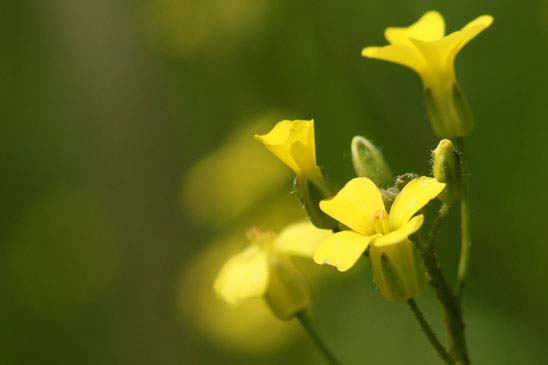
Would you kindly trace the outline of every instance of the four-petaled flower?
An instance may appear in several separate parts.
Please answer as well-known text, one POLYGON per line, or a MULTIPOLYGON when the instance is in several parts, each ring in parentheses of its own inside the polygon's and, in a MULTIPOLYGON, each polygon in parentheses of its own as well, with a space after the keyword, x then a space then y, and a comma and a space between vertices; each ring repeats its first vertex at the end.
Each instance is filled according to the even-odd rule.
POLYGON ((433 107, 441 110, 429 110, 430 117, 435 131, 438 136, 448 138, 463 136, 469 133, 473 126, 471 115, 456 83, 454 68, 454 61, 458 53, 465 45, 493 22, 493 16, 483 15, 470 22, 460 30, 445 35, 445 23, 443 18, 437 11, 430 11, 425 14, 415 23, 408 27, 388 27, 385 31, 385 37, 390 44, 382 47, 367 47, 362 50, 362 56, 393 62, 411 68, 420 75, 427 94, 427 103, 434 103, 433 107))
POLYGON ((236 304, 245 299, 250 298, 264 297, 277 317, 284 319, 290 319, 298 312, 306 309, 310 299, 309 289, 306 280, 292 262, 289 256, 299 256, 311 258, 320 241, 329 235, 331 231, 315 228, 308 220, 287 226, 277 237, 274 233, 261 231, 257 228, 251 229, 248 233, 250 245, 227 261, 220 271, 214 283, 214 289, 217 295, 230 304, 236 304))
POLYGON ((352 179, 331 199, 321 201, 320 208, 326 213, 350 229, 333 234, 321 242, 313 256, 315 263, 333 265, 340 271, 346 271, 354 265, 368 247, 376 283, 385 297, 392 300, 405 300, 418 294, 424 287, 424 273, 417 264, 412 243, 407 238, 423 225, 424 215, 414 215, 445 188, 445 184, 439 182, 433 178, 421 177, 410 181, 397 196, 388 214, 386 211, 380 191, 371 180, 362 177, 352 179))

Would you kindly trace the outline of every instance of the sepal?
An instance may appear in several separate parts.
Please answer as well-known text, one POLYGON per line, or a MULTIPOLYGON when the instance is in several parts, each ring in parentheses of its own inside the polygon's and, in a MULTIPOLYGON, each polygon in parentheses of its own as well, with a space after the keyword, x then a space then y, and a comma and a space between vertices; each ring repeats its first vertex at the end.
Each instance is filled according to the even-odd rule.
POLYGON ((271 256, 269 262, 269 266, 270 272, 268 288, 264 296, 267 303, 276 317, 283 320, 291 320, 297 313, 305 311, 309 306, 311 294, 309 286, 305 278, 288 257, 276 256, 271 256))
POLYGON ((414 246, 410 240, 406 239, 398 243, 384 246, 379 246, 371 245, 369 251, 373 272, 375 282, 385 299, 392 301, 404 301, 417 296, 423 292, 426 286, 426 276, 425 271, 414 246))
POLYGON ((324 199, 329 198, 324 191, 319 189, 310 181, 302 178, 296 177, 294 181, 294 189, 302 203, 311 221, 317 228, 326 229, 333 229, 339 226, 337 222, 322 211, 319 206, 319 202, 324 199))
POLYGON ((436 135, 441 138, 452 138, 463 137, 467 135, 472 131, 474 123, 472 114, 467 101, 464 95, 457 84, 453 82, 452 87, 430 87, 426 86, 425 91, 426 109, 433 129, 436 135))

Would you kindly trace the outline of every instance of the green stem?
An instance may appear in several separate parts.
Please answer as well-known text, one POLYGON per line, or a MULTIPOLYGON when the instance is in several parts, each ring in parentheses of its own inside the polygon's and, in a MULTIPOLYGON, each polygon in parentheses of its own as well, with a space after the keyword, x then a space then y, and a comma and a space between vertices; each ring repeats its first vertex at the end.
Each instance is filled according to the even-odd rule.
POLYGON ((471 240, 471 216, 470 212, 469 181, 470 175, 466 157, 464 153, 464 138, 460 138, 455 141, 460 155, 461 163, 461 203, 460 207, 461 223, 461 249, 457 275, 458 279, 457 295, 459 299, 462 299, 462 295, 465 287, 469 263, 471 240))
POLYGON ((322 354, 326 360, 329 364, 334 365, 340 364, 333 354, 329 349, 324 342, 319 336, 312 323, 310 319, 305 312, 299 312, 296 316, 299 322, 306 331, 314 343, 317 348, 322 354))
POLYGON ((423 260, 430 279, 430 285, 434 288, 437 297, 443 307, 445 318, 445 324, 447 331, 449 342, 449 353, 455 360, 457 365, 470 365, 465 338, 464 324, 460 302, 453 292, 440 267, 433 243, 441 226, 450 209, 450 205, 444 204, 440 210, 430 229, 427 240, 417 239, 417 248, 423 260))
POLYGON ((438 339, 436 335, 433 331, 425 318, 423 314, 418 307, 414 299, 409 299, 407 302, 410 308, 418 322, 421 328, 425 334, 431 344, 445 363, 450 365, 454 364, 454 360, 452 358, 447 352, 445 348, 438 339))

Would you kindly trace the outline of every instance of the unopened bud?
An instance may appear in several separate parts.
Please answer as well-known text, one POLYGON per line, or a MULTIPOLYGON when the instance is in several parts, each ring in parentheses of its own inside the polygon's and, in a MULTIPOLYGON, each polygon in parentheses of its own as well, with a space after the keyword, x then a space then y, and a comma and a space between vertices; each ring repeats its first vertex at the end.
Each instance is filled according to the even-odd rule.
POLYGON ((403 188, 408 183, 412 180, 419 177, 419 176, 413 173, 406 173, 396 177, 393 186, 385 189, 381 188, 379 190, 383 199, 384 205, 387 211, 389 211, 394 201, 399 193, 403 188))
POLYGON ((433 176, 440 182, 446 183, 446 189, 438 196, 441 201, 448 202, 454 200, 458 194, 460 185, 460 161, 459 156, 451 141, 447 139, 442 139, 432 154, 433 165, 432 163, 433 176))
POLYGON ((394 188, 396 192, 397 193, 398 193, 411 181, 419 177, 420 176, 414 173, 405 173, 396 177, 393 189, 394 188))
POLYGON ((381 187, 390 185, 392 182, 392 173, 381 152, 371 141, 361 136, 355 136, 352 140, 351 144, 352 160, 356 175, 360 177, 366 177, 372 180, 376 185, 381 187))
POLYGON ((306 280, 289 258, 285 257, 274 256, 270 258, 269 267, 269 281, 268 288, 265 294, 265 299, 275 316, 283 320, 290 320, 298 313, 306 310, 310 302, 310 289, 306 280))

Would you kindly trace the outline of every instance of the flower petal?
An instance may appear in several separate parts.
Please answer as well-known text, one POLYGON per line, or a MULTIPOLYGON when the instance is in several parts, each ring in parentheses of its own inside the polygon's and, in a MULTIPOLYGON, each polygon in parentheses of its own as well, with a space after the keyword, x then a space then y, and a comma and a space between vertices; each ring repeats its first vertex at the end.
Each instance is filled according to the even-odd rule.
POLYGON ((425 59, 428 65, 427 72, 438 72, 440 71, 452 74, 453 70, 453 62, 448 62, 450 56, 461 41, 462 36, 460 32, 453 32, 447 36, 435 41, 428 42, 412 38, 410 40, 425 59))
POLYGON ((320 183, 322 180, 322 174, 320 168, 316 164, 315 152, 313 147, 314 143, 312 143, 312 147, 310 147, 310 144, 305 144, 300 142, 296 142, 291 146, 290 150, 290 154, 293 159, 302 172, 305 177, 315 183, 320 183))
POLYGON ((314 131, 314 124, 313 120, 284 120, 277 123, 275 127, 268 133, 264 135, 255 135, 255 138, 263 143, 267 149, 268 149, 283 162, 294 171, 296 175, 301 175, 305 173, 308 166, 316 166, 314 131), (300 154, 299 159, 301 161, 296 161, 292 149, 297 144, 300 146, 297 152, 300 154), (301 166, 303 162, 307 166, 301 166))
POLYGON ((374 231, 370 221, 373 215, 379 211, 385 211, 383 200, 381 195, 375 184, 370 179, 363 177, 351 179, 332 199, 320 201, 320 209, 330 216, 359 233, 366 235, 371 235, 374 231))
POLYGON ((303 221, 287 226, 278 236, 273 243, 276 250, 294 255, 312 258, 315 251, 321 241, 329 236, 333 232, 330 230, 316 228, 310 221, 303 221))
POLYGON ((425 70, 426 63, 423 56, 419 53, 415 47, 398 44, 394 44, 382 47, 367 47, 362 50, 362 56, 391 62, 405 66, 420 74, 425 70))
POLYGON ((435 198, 445 188, 445 184, 439 182, 433 178, 423 176, 409 182, 402 190, 396 198, 391 208, 389 216, 391 225, 394 230, 398 229, 408 222, 411 217, 422 208, 431 200, 435 198))
MULTIPOLYGON (((491 25, 493 21, 493 17, 488 15, 483 15, 470 22, 460 30, 452 33, 431 45, 430 48, 437 48, 436 53, 438 54, 438 58, 442 63, 442 67, 453 70, 455 58, 462 48, 474 38, 482 31, 491 25)), ((425 56, 428 59, 429 50, 427 45, 421 45, 420 42, 414 41, 413 42, 425 56)))
POLYGON ((343 231, 331 235, 320 243, 313 257, 315 262, 319 264, 326 264, 334 266, 340 271, 346 271, 354 265, 367 248, 372 239, 377 236, 365 236, 352 231, 343 231))
POLYGON ((256 245, 251 245, 227 261, 220 271, 213 285, 216 294, 230 304, 235 304, 244 299, 249 298, 262 296, 265 292, 268 284, 268 263, 266 254, 256 245))
POLYGON ((390 27, 385 30, 385 38, 392 44, 412 46, 408 38, 412 38, 424 41, 434 41, 442 38, 445 33, 445 23, 441 14, 435 11, 429 11, 422 16, 417 22, 408 27, 390 27))
POLYGON ((398 229, 386 235, 381 236, 375 239, 373 245, 377 247, 380 247, 398 243, 406 240, 412 234, 419 230, 422 225, 424 221, 424 217, 422 214, 412 218, 408 222, 398 229))
POLYGON ((472 39, 492 23, 493 19, 490 15, 485 15, 477 18, 469 23, 459 31, 456 31, 440 39, 433 42, 426 42, 422 40, 410 38, 410 40, 423 55, 431 67, 445 69, 452 73, 454 60, 459 51, 472 39))
POLYGON ((493 17, 489 15, 483 15, 470 22, 459 31, 456 31, 447 37, 454 35, 455 39, 459 39, 455 44, 450 47, 447 47, 448 51, 445 60, 447 66, 451 68, 457 55, 463 47, 467 44, 481 32, 492 24, 493 20, 493 17))
POLYGON ((489 15, 483 15, 470 22, 464 27, 460 31, 462 34, 461 41, 455 53, 457 53, 469 42, 485 29, 489 27, 493 22, 494 18, 489 15))

